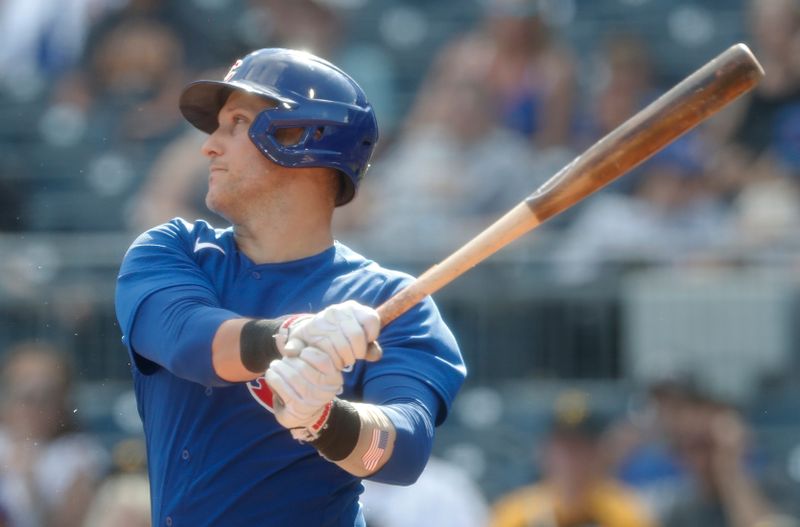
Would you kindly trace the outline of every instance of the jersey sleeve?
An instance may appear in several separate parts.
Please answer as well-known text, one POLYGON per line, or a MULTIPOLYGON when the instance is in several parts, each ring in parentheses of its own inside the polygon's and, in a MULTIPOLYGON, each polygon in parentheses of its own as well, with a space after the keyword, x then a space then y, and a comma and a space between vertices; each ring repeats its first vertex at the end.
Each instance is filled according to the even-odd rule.
POLYGON ((180 377, 209 386, 227 384, 214 373, 211 359, 211 344, 218 328, 226 320, 238 317, 236 313, 221 308, 219 299, 211 280, 192 258, 192 244, 196 237, 195 229, 201 228, 205 223, 189 224, 182 220, 177 219, 148 231, 137 238, 126 253, 118 276, 115 303, 117 316, 123 335, 123 342, 127 345, 137 369, 146 374, 163 367, 180 377))
POLYGON ((374 481, 398 485, 411 485, 418 479, 427 464, 432 448, 434 436, 434 421, 441 406, 438 395, 432 390, 429 384, 406 375, 382 375, 367 383, 364 388, 364 400, 380 406, 395 428, 396 437, 392 456, 380 470, 368 478, 374 481))
POLYGON ((365 385, 384 375, 400 375, 416 379, 427 385, 439 398, 440 408, 431 413, 436 419, 435 425, 439 425, 445 420, 452 403, 466 376, 466 369, 459 348, 453 335, 442 319, 436 306, 431 297, 426 299, 385 327, 378 340, 384 351, 382 360, 365 365, 364 376, 365 385))

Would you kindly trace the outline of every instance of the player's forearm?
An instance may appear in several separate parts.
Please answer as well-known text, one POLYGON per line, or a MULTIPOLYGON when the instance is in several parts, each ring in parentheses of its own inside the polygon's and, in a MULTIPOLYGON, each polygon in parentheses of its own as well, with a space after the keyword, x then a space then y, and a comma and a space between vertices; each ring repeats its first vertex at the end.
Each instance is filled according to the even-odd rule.
POLYGON ((276 319, 252 319, 240 318, 229 320, 222 324, 217 331, 212 342, 212 363, 217 376, 230 382, 246 382, 263 375, 269 366, 269 363, 282 357, 274 338, 283 323, 292 320, 297 316, 289 316, 276 319))
POLYGON ((381 406, 383 411, 391 421, 394 427, 396 437, 393 452, 380 471, 375 473, 370 479, 378 482, 396 485, 410 485, 416 482, 427 464, 432 448, 434 436, 434 420, 426 408, 415 401, 411 402, 397 403, 381 406))
POLYGON ((353 403, 337 399, 333 403, 327 423, 317 438, 310 442, 324 457, 349 473, 359 477, 366 477, 381 469, 392 455, 396 438, 395 428, 380 407, 371 404, 353 403))
POLYGON ((249 319, 239 318, 226 321, 220 326, 215 335, 212 344, 212 364, 217 376, 229 382, 244 382, 252 380, 263 374, 263 369, 260 374, 249 370, 243 363, 241 356, 241 337, 242 329, 249 319))
POLYGON ((133 349, 142 356, 160 365, 179 377, 208 386, 234 382, 246 382, 263 375, 270 362, 281 357, 277 349, 274 338, 280 326, 287 318, 257 320, 240 317, 236 313, 216 307, 205 305, 191 290, 185 291, 155 292, 140 305, 130 338, 133 349), (158 328, 158 331, 145 331, 140 328, 158 328))
POLYGON ((401 485, 410 485, 416 481, 428 460, 433 440, 433 423, 426 411, 418 404, 412 402, 387 405, 377 405, 336 400, 325 427, 317 438, 311 442, 325 458, 357 477, 373 477, 377 481, 401 485))

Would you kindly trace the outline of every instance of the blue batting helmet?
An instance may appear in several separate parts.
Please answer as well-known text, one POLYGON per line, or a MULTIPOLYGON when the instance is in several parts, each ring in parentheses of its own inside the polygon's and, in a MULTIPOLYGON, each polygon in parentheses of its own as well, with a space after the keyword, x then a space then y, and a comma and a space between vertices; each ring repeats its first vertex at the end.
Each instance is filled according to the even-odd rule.
POLYGON ((328 167, 340 171, 342 184, 335 204, 342 205, 352 200, 361 179, 366 171, 378 137, 378 128, 374 112, 363 91, 351 77, 329 62, 306 52, 275 48, 254 51, 235 63, 222 81, 204 80, 193 82, 185 88, 180 99, 180 109, 186 119, 197 128, 209 134, 214 132, 218 126, 218 114, 231 92, 237 90, 260 95, 275 101, 277 106, 263 111, 256 117, 249 130, 249 136, 257 148, 273 162, 286 167, 328 167), (304 132, 297 144, 285 145, 276 140, 275 132, 283 128, 302 128, 304 132))

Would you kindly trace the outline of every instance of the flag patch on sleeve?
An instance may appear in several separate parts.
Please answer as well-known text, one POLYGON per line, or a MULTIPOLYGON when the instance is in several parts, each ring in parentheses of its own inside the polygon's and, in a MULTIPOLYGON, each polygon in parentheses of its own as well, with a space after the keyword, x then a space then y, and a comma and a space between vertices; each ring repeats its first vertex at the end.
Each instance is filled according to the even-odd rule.
POLYGON ((384 430, 373 430, 370 446, 362 457, 362 462, 365 468, 370 471, 374 470, 383 456, 388 442, 388 432, 384 430))

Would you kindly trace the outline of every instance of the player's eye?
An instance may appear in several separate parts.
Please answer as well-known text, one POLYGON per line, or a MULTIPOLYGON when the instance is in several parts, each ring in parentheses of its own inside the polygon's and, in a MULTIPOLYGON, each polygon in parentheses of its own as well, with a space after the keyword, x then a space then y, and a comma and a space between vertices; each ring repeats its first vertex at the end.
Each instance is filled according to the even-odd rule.
POLYGON ((240 124, 245 124, 249 123, 249 119, 243 115, 242 115, 237 114, 233 116, 233 123, 237 125, 240 124))

